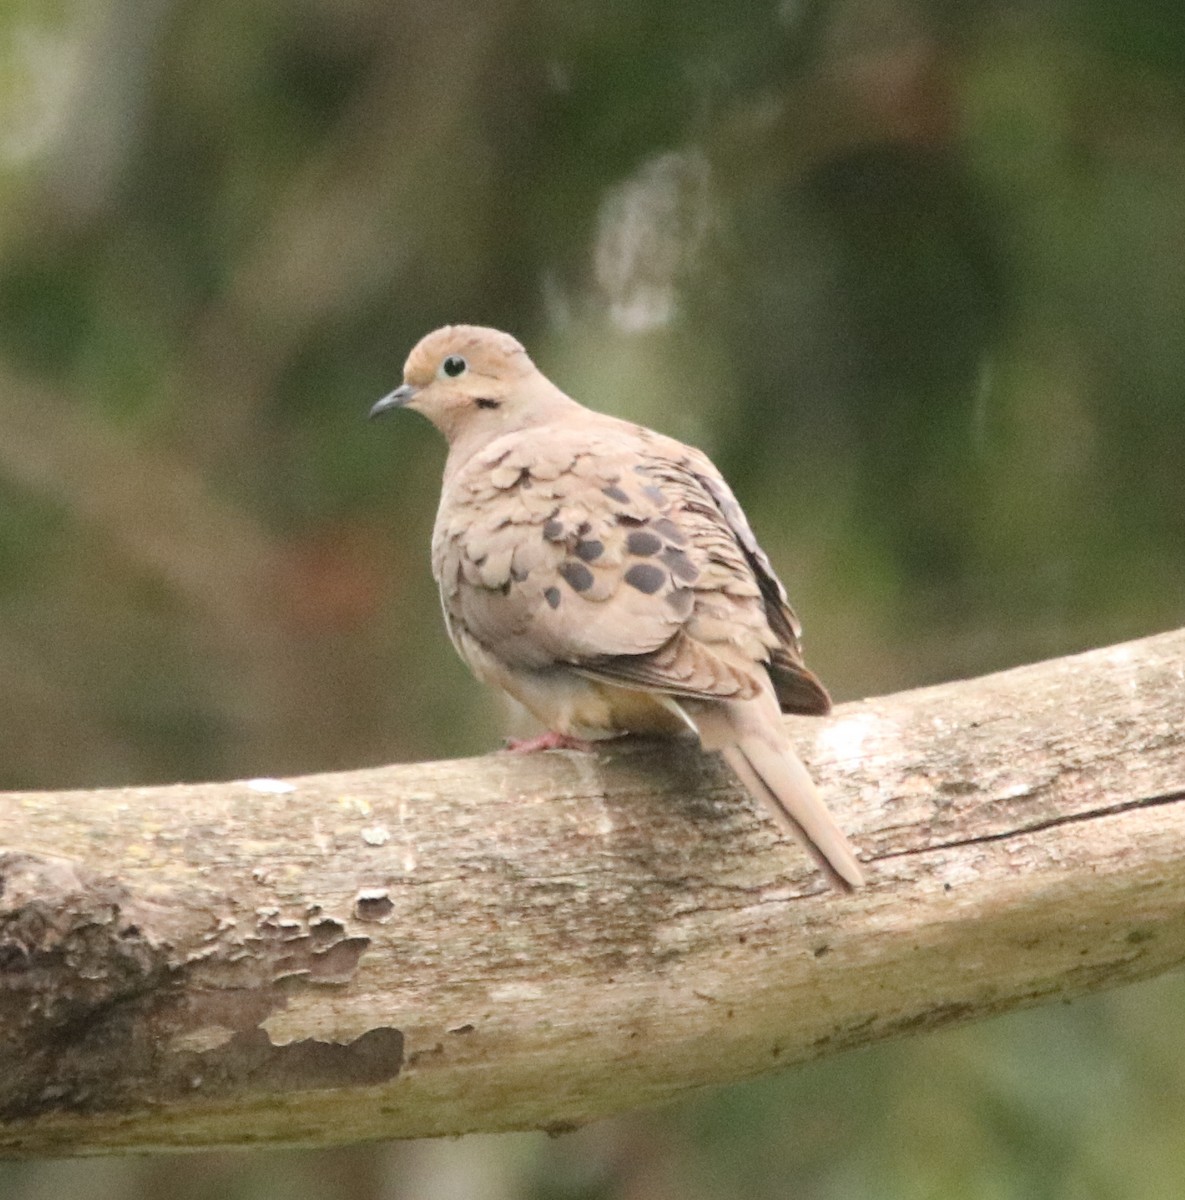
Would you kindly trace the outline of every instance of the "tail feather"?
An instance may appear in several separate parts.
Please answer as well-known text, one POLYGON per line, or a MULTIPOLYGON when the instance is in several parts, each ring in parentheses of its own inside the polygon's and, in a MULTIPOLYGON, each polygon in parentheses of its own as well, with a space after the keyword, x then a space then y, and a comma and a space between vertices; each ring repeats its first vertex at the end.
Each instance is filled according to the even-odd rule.
POLYGON ((751 706, 763 703, 756 701, 706 706, 692 715, 706 749, 718 749, 750 794, 769 809, 777 822, 807 848, 832 883, 846 892, 863 885, 866 879, 850 843, 826 807, 806 769, 793 750, 778 718, 775 731, 767 730, 751 706))
POLYGON ((803 844, 832 883, 846 891, 862 886, 865 881, 862 869, 846 837, 820 798, 805 768, 792 750, 787 754, 779 754, 762 742, 747 739, 721 749, 723 756, 750 794, 763 803, 782 827, 803 844))

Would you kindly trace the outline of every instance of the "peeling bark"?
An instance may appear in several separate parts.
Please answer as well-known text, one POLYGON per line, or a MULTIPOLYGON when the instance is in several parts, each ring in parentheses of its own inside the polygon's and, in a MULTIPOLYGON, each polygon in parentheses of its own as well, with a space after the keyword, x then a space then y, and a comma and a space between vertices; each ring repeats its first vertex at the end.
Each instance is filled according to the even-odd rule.
POLYGON ((302 1145, 528 1127, 560 1128, 842 1049, 1150 977, 1185 963, 1185 631, 987 677, 843 706, 828 720, 793 722, 799 748, 868 866, 872 886, 848 898, 828 889, 798 848, 781 840, 716 760, 681 742, 403 766, 291 780, 0 796, 0 1153, 29 1156, 278 1142, 302 1145))

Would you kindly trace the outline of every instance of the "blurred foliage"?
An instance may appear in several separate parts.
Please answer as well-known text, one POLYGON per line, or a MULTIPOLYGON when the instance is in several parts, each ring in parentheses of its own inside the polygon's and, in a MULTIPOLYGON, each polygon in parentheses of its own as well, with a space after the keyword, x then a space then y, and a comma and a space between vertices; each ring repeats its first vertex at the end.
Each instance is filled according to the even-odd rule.
MULTIPOLYGON (((419 422, 369 429, 362 419, 419 335, 447 319, 499 324, 521 336, 545 370, 581 399, 704 444, 734 480, 807 625, 811 661, 842 699, 1001 667, 1180 625, 1185 573, 1185 12, 1164 0, 1055 0, 1028 7, 995 0, 783 0, 779 3, 380 3, 376 0, 10 0, 0 10, 0 544, 0 787, 51 787, 298 772, 487 750, 508 720, 455 661, 440 625, 426 554, 443 450, 419 422)), ((325 1152, 28 1165, 0 1170, 4 1195, 392 1197, 566 1200, 761 1197, 1166 1197, 1185 1179, 1185 1060, 1176 1031, 1183 983, 1168 979, 1093 1001, 864 1052, 551 1141, 527 1136, 325 1152)))

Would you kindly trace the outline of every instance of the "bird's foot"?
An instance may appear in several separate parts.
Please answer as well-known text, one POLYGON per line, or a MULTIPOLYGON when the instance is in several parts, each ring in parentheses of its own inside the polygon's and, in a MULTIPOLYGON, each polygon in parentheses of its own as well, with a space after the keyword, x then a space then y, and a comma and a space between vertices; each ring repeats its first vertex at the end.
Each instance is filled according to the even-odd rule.
POLYGON ((533 737, 522 739, 506 739, 505 749, 512 753, 532 753, 549 750, 576 750, 588 753, 594 751, 594 742, 551 731, 533 737))

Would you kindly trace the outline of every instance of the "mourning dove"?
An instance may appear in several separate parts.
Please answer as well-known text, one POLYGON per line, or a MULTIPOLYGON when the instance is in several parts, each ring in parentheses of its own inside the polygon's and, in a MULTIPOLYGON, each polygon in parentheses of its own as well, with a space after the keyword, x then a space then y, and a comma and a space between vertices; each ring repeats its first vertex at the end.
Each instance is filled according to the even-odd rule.
POLYGON ((441 328, 421 339, 406 360, 403 385, 372 407, 371 416, 406 407, 425 415, 450 443, 431 549, 449 636, 476 676, 516 698, 552 732, 535 745, 571 745, 580 737, 631 733, 667 735, 693 729, 705 749, 720 752, 748 791, 809 849, 833 883, 847 889, 864 883, 860 864, 790 744, 780 713, 826 714, 831 702, 821 682, 802 664, 799 621, 728 485, 703 452, 639 425, 588 410, 546 379, 514 337, 492 329, 462 325, 441 328))

